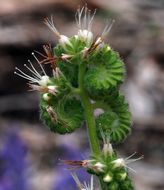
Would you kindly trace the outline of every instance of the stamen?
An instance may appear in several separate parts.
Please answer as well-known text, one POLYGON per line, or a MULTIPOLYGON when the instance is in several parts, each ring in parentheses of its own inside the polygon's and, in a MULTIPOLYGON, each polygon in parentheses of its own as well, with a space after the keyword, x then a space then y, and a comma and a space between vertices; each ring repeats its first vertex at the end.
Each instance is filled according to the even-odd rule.
POLYGON ((80 181, 76 174, 72 174, 74 173, 71 174, 73 178, 76 183, 77 186, 80 190, 83 189, 83 186, 80 181))
POLYGON ((110 20, 112 21, 107 21, 107 23, 103 31, 101 36, 102 36, 103 39, 110 31, 115 21, 116 20, 110 20))
POLYGON ((94 18, 96 11, 95 9, 93 13, 91 17, 91 10, 88 9, 87 5, 84 6, 81 9, 79 8, 76 13, 75 18, 78 28, 78 29, 82 30, 86 30, 90 31, 92 26, 92 22, 94 18))
POLYGON ((92 24, 92 22, 96 13, 97 10, 95 9, 91 18, 89 18, 88 27, 89 27, 88 30, 91 30, 92 24))
POLYGON ((54 21, 52 14, 50 20, 49 18, 45 18, 44 21, 45 24, 49 27, 51 31, 57 35, 57 37, 60 37, 60 34, 56 28, 54 22, 54 21))
POLYGON ((127 160, 134 156, 135 154, 136 156, 136 152, 134 152, 134 153, 129 156, 130 157, 128 157, 124 159, 127 160))
POLYGON ((39 77, 41 80, 41 76, 37 71, 30 60, 28 60, 28 61, 32 68, 36 73, 39 77))
POLYGON ((19 69, 20 68, 15 67, 15 70, 19 71, 21 73, 19 73, 15 71, 14 74, 15 74, 25 79, 29 80, 31 80, 29 81, 33 83, 38 82, 38 80, 28 75, 19 69))
POLYGON ((40 75, 36 75, 38 74, 35 72, 25 64, 24 65, 30 72, 34 74, 35 78, 36 76, 39 81, 40 79, 40 75))
POLYGON ((138 157, 140 158, 126 160, 126 163, 129 164, 135 162, 144 158, 143 154, 142 156, 138 157))
POLYGON ((91 175, 91 187, 90 185, 91 188, 89 189, 93 190, 93 175, 91 175))
POLYGON ((130 167, 128 166, 125 167, 127 168, 133 172, 136 173, 136 171, 130 167))
POLYGON ((35 58, 40 67, 44 74, 45 75, 47 75, 45 71, 40 63, 40 62, 34 53, 33 51, 32 53, 33 57, 35 58))

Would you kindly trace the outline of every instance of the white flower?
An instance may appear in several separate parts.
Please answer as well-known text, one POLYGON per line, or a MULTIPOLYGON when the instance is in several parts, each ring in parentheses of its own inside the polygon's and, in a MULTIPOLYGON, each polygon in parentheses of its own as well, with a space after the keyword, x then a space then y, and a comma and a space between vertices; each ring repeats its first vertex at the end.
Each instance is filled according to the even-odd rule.
POLYGON ((15 69, 16 71, 14 73, 19 76, 25 79, 29 80, 29 83, 34 84, 32 83, 37 84, 40 86, 47 86, 50 81, 49 76, 48 77, 45 71, 37 58, 33 52, 32 54, 36 60, 39 65, 41 70, 43 73, 43 75, 40 74, 33 65, 31 61, 29 60, 28 59, 29 65, 28 67, 25 63, 24 65, 28 70, 29 71, 31 72, 31 76, 27 74, 18 68, 16 66, 15 69))
POLYGON ((78 32, 78 36, 82 41, 86 42, 86 45, 89 46, 93 41, 93 33, 87 30, 81 30, 81 28, 78 32))
POLYGON ((126 165, 125 160, 122 158, 118 158, 120 159, 117 159, 111 162, 114 164, 114 168, 123 167, 127 166, 126 165))
POLYGON ((49 93, 54 95, 58 92, 57 90, 57 86, 55 85, 51 85, 50 83, 50 79, 48 75, 46 73, 37 57, 36 57, 34 53, 32 53, 32 54, 39 65, 42 73, 44 74, 42 76, 33 65, 31 61, 29 60, 28 59, 29 65, 29 66, 25 64, 24 65, 31 74, 31 75, 28 74, 24 72, 18 68, 16 66, 15 70, 16 70, 14 73, 19 76, 23 78, 28 80, 29 82, 29 86, 30 86, 32 90, 34 90, 45 93, 49 93))
POLYGON ((141 159, 143 159, 143 156, 140 157, 135 159, 131 159, 131 157, 132 157, 137 153, 134 153, 128 157, 124 159, 123 158, 119 158, 113 161, 112 162, 114 168, 120 168, 124 167, 129 169, 133 171, 134 172, 136 171, 134 170, 127 165, 134 162, 135 162, 141 159))
POLYGON ((84 7, 78 9, 75 17, 76 18, 76 22, 79 30, 78 31, 78 36, 81 40, 85 41, 87 45, 91 45, 91 44, 93 41, 93 33, 91 31, 93 21, 95 13, 97 12, 95 11, 91 16, 91 11, 86 7, 88 6, 84 6, 84 7))

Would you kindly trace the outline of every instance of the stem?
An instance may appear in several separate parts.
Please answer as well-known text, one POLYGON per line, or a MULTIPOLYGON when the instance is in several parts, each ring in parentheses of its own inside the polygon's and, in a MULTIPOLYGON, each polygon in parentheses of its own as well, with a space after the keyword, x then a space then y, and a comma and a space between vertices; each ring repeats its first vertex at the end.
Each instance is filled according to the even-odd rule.
MULTIPOLYGON (((79 66, 79 71, 78 80, 80 92, 81 99, 84 109, 87 126, 89 139, 91 150, 93 155, 95 156, 99 156, 101 154, 100 147, 96 132, 96 128, 94 114, 94 107, 91 103, 90 99, 85 89, 84 84, 84 79, 86 68, 86 63, 82 62, 79 66)), ((99 179, 100 185, 102 190, 107 190, 107 186, 106 185, 103 181, 101 177, 99 177, 99 179)))
POLYGON ((96 128, 95 123, 94 114, 93 112, 94 110, 91 103, 88 95, 85 89, 84 84, 84 79, 86 68, 86 63, 82 62, 79 66, 79 74, 78 78, 80 93, 81 98, 84 109, 88 132, 89 137, 90 145, 93 155, 97 155, 96 156, 100 154, 100 148, 96 132, 96 128))

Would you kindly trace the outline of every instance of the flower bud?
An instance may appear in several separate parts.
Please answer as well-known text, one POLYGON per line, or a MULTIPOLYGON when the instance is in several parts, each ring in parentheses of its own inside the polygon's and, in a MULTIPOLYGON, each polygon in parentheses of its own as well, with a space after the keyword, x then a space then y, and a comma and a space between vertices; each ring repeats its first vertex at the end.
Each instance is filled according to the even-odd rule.
POLYGON ((60 35, 59 42, 62 47, 66 50, 68 48, 65 46, 69 45, 67 46, 72 46, 72 45, 69 38, 68 37, 64 35, 60 35))
POLYGON ((106 166, 100 162, 96 162, 98 163, 94 164, 94 167, 96 172, 104 172, 104 169, 106 166))
POLYGON ((118 176, 116 176, 119 181, 122 181, 126 179, 127 175, 127 173, 125 172, 121 172, 116 175, 118 176))
POLYGON ((105 155, 111 155, 113 153, 113 149, 111 143, 105 143, 103 147, 103 151, 105 155))
POLYGON ((112 181, 113 178, 112 175, 108 174, 103 177, 103 181, 108 183, 112 181))
POLYGON ((44 93, 43 95, 43 99, 46 101, 49 101, 50 99, 49 93, 44 93))
POLYGON ((50 85, 49 87, 48 85, 48 92, 54 95, 57 95, 55 94, 59 91, 57 91, 57 86, 53 85, 55 86, 50 85))

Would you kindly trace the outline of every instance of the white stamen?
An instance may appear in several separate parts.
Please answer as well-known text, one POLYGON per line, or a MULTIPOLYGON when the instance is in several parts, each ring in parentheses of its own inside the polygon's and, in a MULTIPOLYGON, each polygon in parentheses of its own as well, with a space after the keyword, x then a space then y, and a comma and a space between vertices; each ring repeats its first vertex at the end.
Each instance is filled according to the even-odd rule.
POLYGON ((25 64, 24 65, 30 72, 34 74, 35 78, 36 76, 38 80, 42 77, 35 72, 29 67, 25 64))
POLYGON ((111 20, 111 21, 107 23, 102 33, 101 37, 104 38, 110 31, 115 21, 116 20, 111 20))
POLYGON ((91 15, 91 11, 86 7, 88 6, 84 6, 84 7, 78 9, 75 16, 76 22, 79 30, 78 32, 78 36, 79 38, 87 43, 87 45, 90 45, 93 41, 93 33, 91 32, 92 24, 96 11, 96 9, 94 12, 92 16, 91 15))
POLYGON ((76 13, 75 17, 78 28, 82 30, 86 30, 90 31, 92 26, 92 24, 96 11, 96 9, 92 15, 91 17, 91 11, 86 7, 88 6, 85 6, 80 9, 81 8, 79 8, 76 13))
POLYGON ((41 69, 44 74, 43 76, 40 74, 39 73, 33 65, 31 61, 29 59, 28 61, 30 65, 30 67, 25 64, 24 65, 25 68, 27 68, 27 70, 31 72, 32 75, 31 76, 27 74, 18 68, 16 66, 15 69, 16 71, 13 73, 27 80, 29 80, 29 83, 36 83, 40 85, 41 86, 47 86, 47 85, 50 81, 50 80, 42 66, 37 58, 33 52, 32 54, 39 65, 41 69))
POLYGON ((45 75, 47 75, 40 62, 34 53, 33 51, 32 53, 33 57, 35 58, 40 67, 44 74, 45 75))
POLYGON ((15 71, 14 74, 15 74, 25 79, 30 80, 30 82, 34 83, 38 81, 38 80, 26 74, 18 68, 16 67, 15 66, 15 70, 19 71, 21 73, 19 73, 15 71))
POLYGON ((41 76, 37 71, 30 60, 27 61, 30 63, 30 64, 32 68, 39 78, 41 78, 41 76))
POLYGON ((48 18, 46 18, 44 23, 50 28, 50 30, 54 33, 59 37, 60 37, 60 34, 56 28, 54 22, 54 21, 52 14, 50 19, 48 18))
POLYGON ((137 153, 133 153, 133 154, 126 158, 125 159, 121 158, 117 159, 111 162, 115 165, 112 165, 115 167, 113 168, 123 167, 127 168, 133 171, 134 172, 136 171, 127 165, 134 162, 135 162, 141 159, 143 159, 143 156, 140 157, 135 159, 129 159, 137 153))

